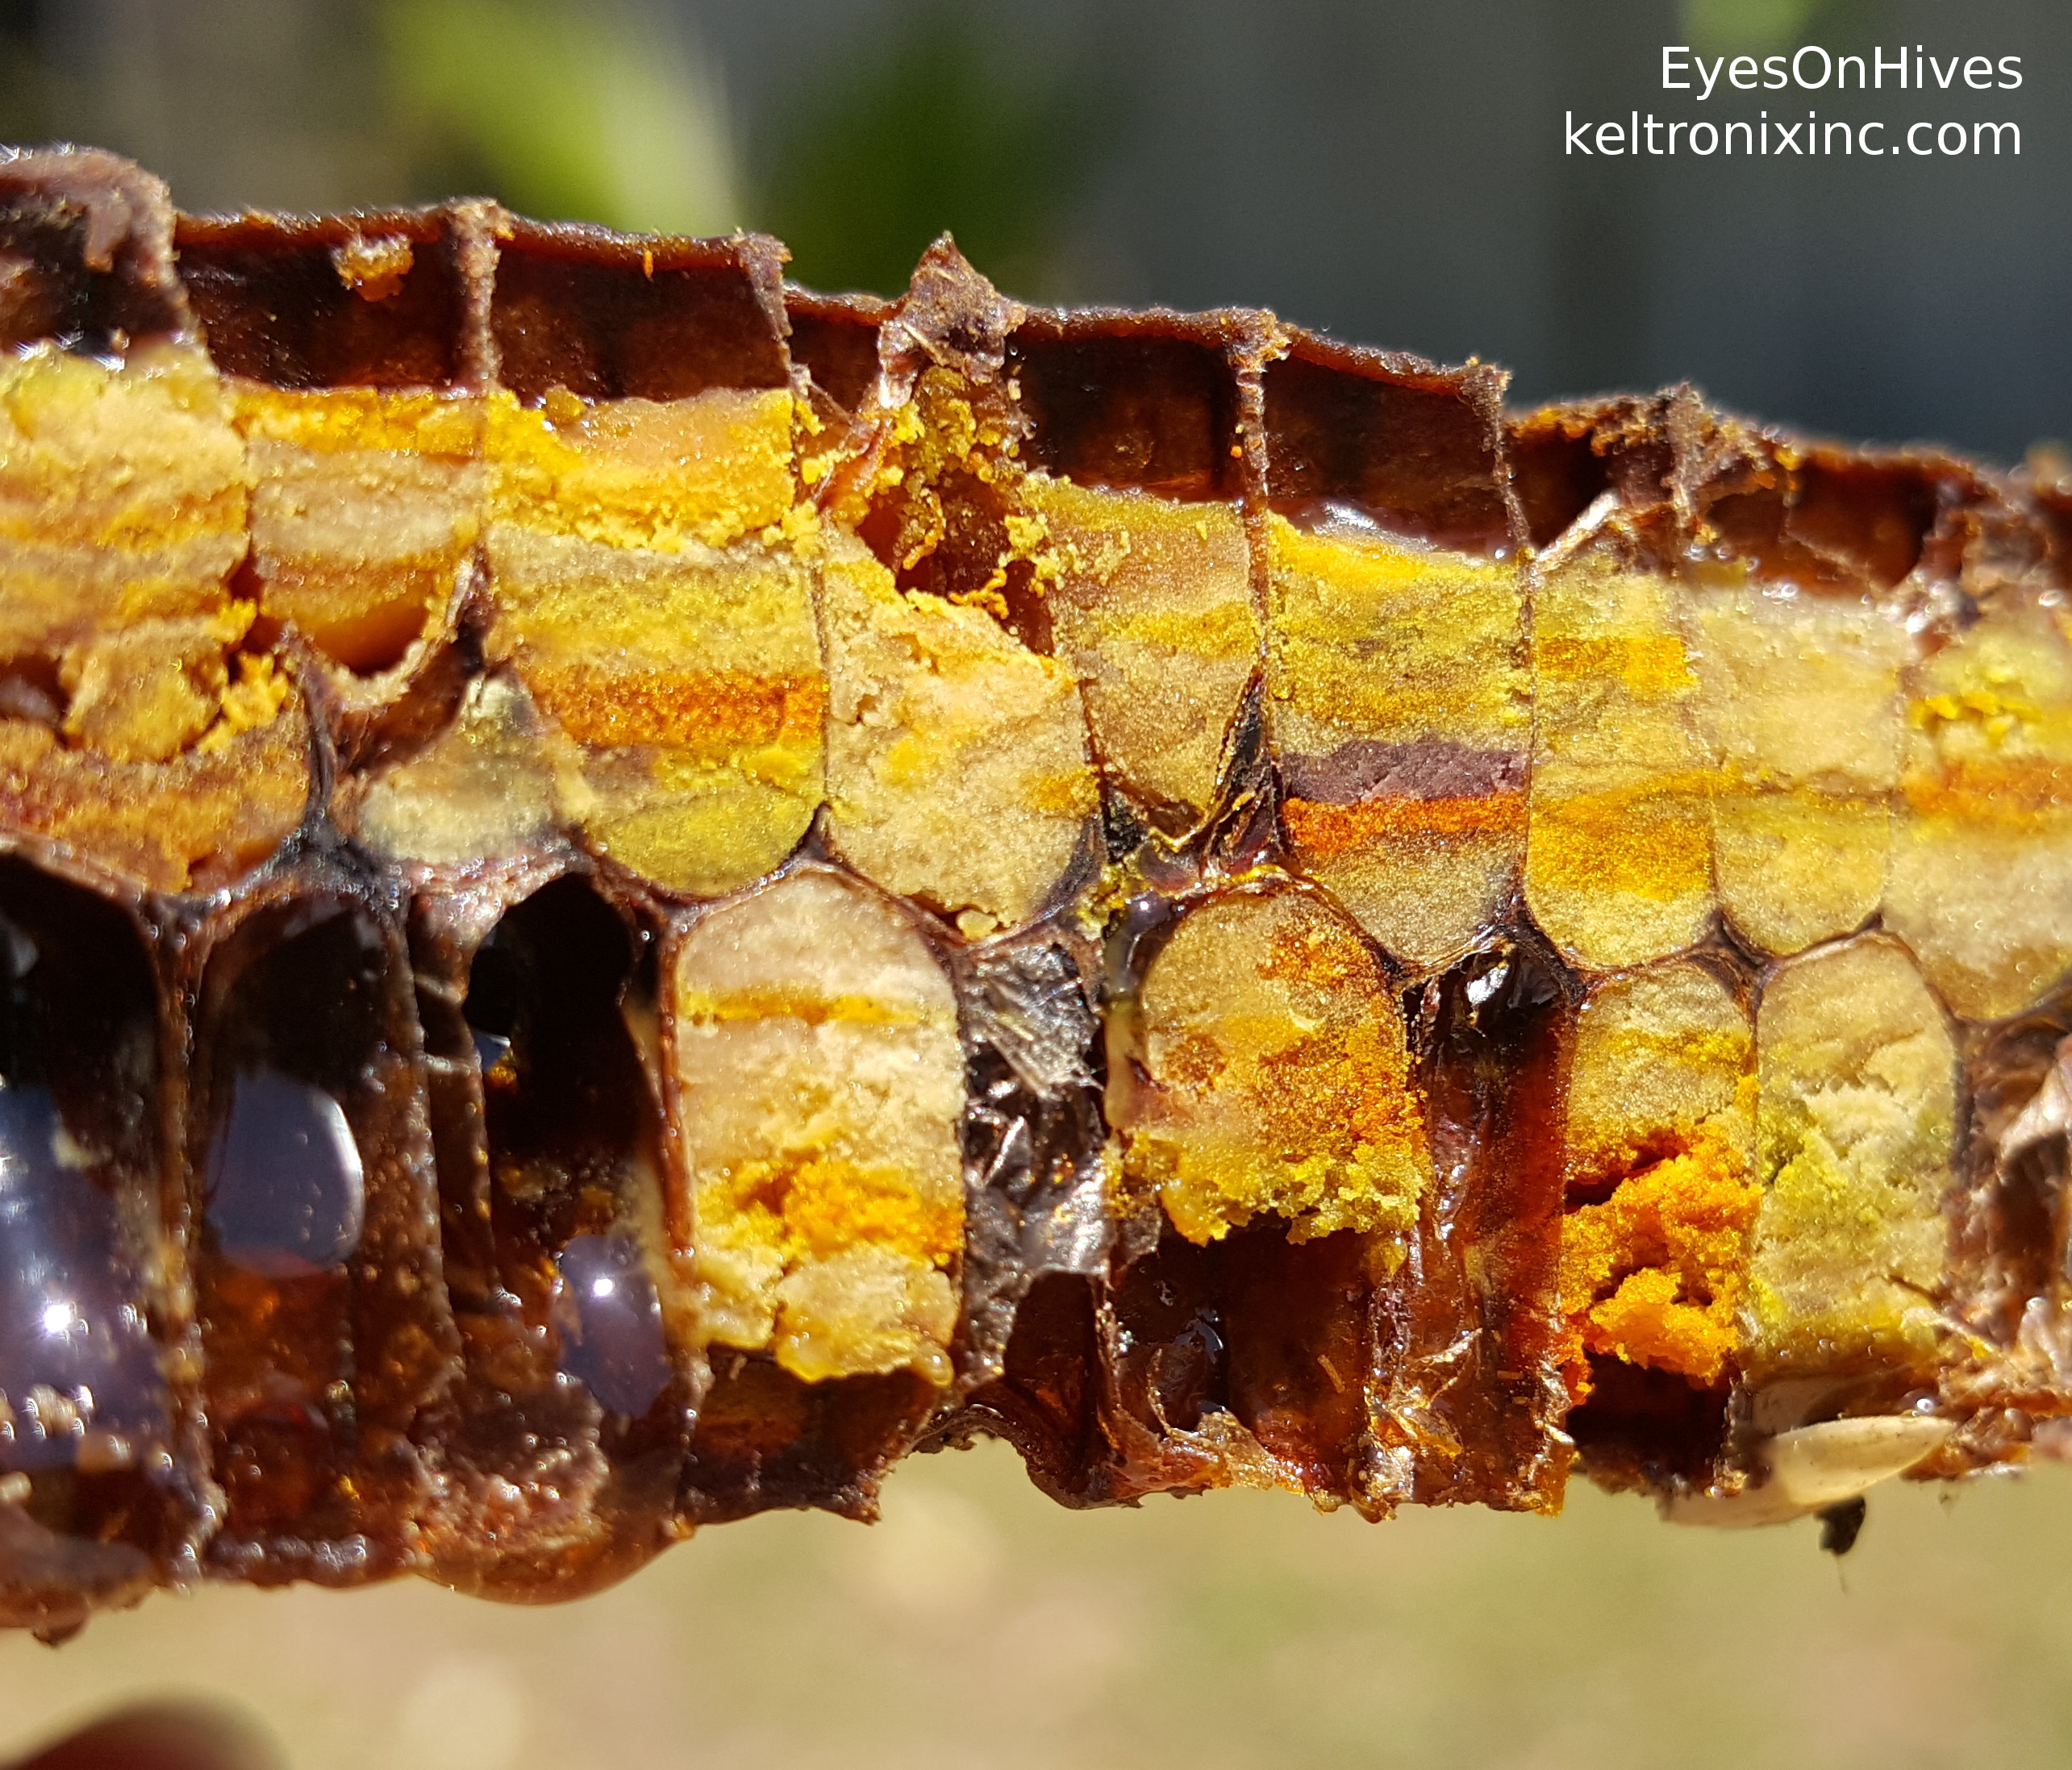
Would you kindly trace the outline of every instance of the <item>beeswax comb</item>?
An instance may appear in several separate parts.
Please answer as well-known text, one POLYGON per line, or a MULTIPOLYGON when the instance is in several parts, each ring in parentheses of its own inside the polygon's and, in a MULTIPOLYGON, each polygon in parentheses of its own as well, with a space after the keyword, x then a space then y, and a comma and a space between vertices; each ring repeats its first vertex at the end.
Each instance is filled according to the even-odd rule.
POLYGON ((592 1590, 703 1524, 797 1506, 869 1518, 885 1470, 916 1445, 1005 1436, 1044 1491, 1078 1506, 1243 1483, 1383 1516, 1407 1503, 1555 1510, 1574 1467, 1688 1520, 1757 1522, 1847 1506, 1882 1477, 1954 1478, 2049 1450, 2072 1402, 2065 1200, 2072 923, 2072 491, 1938 454, 1811 443, 1713 411, 1691 389, 1510 413, 1501 372, 1348 347, 1255 312, 1041 311, 1003 298, 944 241, 893 302, 787 287, 775 241, 637 237, 523 221, 486 202, 324 219, 178 216, 157 181, 109 154, 63 148, 0 156, 0 1619, 61 1635, 95 1609, 203 1579, 351 1585, 404 1572, 527 1601, 592 1590))

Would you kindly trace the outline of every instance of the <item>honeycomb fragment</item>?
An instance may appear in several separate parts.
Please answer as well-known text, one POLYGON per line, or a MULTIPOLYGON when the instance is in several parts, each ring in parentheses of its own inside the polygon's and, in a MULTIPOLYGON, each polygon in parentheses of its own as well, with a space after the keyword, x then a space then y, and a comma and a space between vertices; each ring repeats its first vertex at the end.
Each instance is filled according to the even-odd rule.
POLYGON ((193 1578, 352 1585, 404 1572, 527 1602, 595 1591, 699 1526, 786 1506, 871 1517, 886 1471, 916 1446, 1008 1436, 1045 1490, 1082 1506, 1249 1484, 1379 1517, 1409 1503, 1557 1510, 1573 1468, 1692 1522, 1782 1522, 1895 1475, 1948 1477, 2029 1456, 2072 1411, 2072 1152, 2070 490, 1937 455, 1813 444, 1710 410, 1689 388, 1506 414, 1502 373, 1338 344, 1260 313, 1049 313, 1012 302, 940 241, 896 302, 787 289, 774 241, 640 239, 527 223, 485 202, 336 218, 177 218, 156 181, 106 154, 0 153, 0 1619, 46 1632, 193 1578))

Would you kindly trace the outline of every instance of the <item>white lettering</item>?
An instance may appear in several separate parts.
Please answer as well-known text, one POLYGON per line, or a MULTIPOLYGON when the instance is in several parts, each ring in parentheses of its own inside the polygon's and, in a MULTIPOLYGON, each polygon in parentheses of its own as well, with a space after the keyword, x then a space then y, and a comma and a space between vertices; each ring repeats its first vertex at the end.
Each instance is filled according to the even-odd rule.
MULTIPOLYGON (((2017 90, 2024 85, 2021 55, 1929 56, 1923 46, 1871 47, 1868 67, 1863 55, 1838 56, 1814 42, 1782 54, 1707 56, 1685 44, 1661 48, 1661 85, 1666 90, 1690 92, 1703 104, 1725 85, 1735 91, 1796 87, 1807 92, 1847 90, 1853 66, 1856 90, 1883 89, 1889 73, 1899 90, 1926 91, 1930 74, 1939 89, 2017 90)), ((1634 109, 1628 122, 1578 120, 1572 110, 1565 112, 1564 152, 1587 157, 1674 156, 1683 150, 1699 157, 1743 154, 1884 157, 1903 151, 1883 138, 1900 123, 1820 122, 1819 111, 1808 110, 1802 123, 1771 122, 1766 109, 1760 122, 1667 120, 1634 109)), ((1903 127, 1903 150, 1916 157, 1980 156, 2022 153, 2021 131, 2018 123, 1923 120, 1903 127)))

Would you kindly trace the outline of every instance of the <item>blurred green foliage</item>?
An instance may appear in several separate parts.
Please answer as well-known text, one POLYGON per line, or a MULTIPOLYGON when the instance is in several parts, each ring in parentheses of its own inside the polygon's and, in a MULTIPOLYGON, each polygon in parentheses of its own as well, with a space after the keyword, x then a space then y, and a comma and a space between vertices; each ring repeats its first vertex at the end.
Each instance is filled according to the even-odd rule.
POLYGON ((962 0, 891 0, 853 12, 850 40, 815 44, 806 73, 765 81, 752 140, 743 144, 683 0, 158 0, 141 16, 115 4, 59 31, 53 9, 33 0, 0 0, 0 140, 77 135, 142 155, 206 203, 340 206, 479 193, 534 216, 693 235, 760 227, 788 241, 800 279, 822 287, 898 292, 929 241, 948 230, 975 263, 1007 286, 1041 297, 1069 290, 1066 228, 1091 173, 1112 154, 1132 112, 1149 19, 1054 8, 1024 12, 962 0), (260 133, 191 129, 186 120, 219 114, 225 90, 250 90, 256 65, 278 98, 260 133), (307 59, 316 41, 327 43, 321 68, 307 59))
POLYGON ((774 231, 793 248, 796 275, 819 286, 897 292, 928 243, 949 230, 970 257, 1005 283, 1040 292, 1050 286, 1062 226, 1086 176, 1111 144, 1123 104, 1113 75, 1100 71, 1070 40, 1046 60, 1011 44, 998 12, 956 0, 921 0, 877 13, 849 52, 823 58, 831 72, 777 104, 750 156, 761 175, 736 183, 723 93, 679 27, 638 0, 384 0, 379 13, 390 87, 404 129, 412 181, 427 196, 482 188, 523 213, 670 231, 714 232, 745 224, 774 231))
POLYGON ((386 0, 377 15, 391 96, 411 140, 413 181, 430 197, 474 185, 522 212, 548 219, 580 219, 620 227, 710 235, 743 225, 719 87, 672 17, 631 0, 386 0))
POLYGON ((1793 48, 1803 43, 1817 40, 1812 35, 1840 10, 1833 0, 1680 0, 1681 27, 1692 45, 1707 52, 1761 54, 1793 48))
POLYGON ((976 264, 1004 285, 1035 294, 1052 290, 1063 225, 1090 173, 1113 148, 1128 106, 1118 71, 1135 62, 1113 19, 1105 21, 1103 56, 1095 62, 1090 36, 1065 40, 1046 61, 1017 50, 992 8, 959 0, 918 0, 873 22, 871 34, 825 64, 838 72, 803 92, 774 119, 757 155, 766 174, 755 184, 755 219, 793 248, 793 274, 813 286, 891 293, 903 288, 921 251, 946 229, 976 264))

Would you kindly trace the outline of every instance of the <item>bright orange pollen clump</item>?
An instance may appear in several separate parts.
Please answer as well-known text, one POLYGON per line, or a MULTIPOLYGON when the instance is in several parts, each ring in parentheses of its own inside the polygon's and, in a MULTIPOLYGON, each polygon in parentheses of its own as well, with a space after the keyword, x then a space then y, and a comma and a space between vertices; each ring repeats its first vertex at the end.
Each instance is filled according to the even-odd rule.
POLYGON ((1627 1177, 1607 1200, 1570 1211, 1564 1222, 1559 1289, 1568 1315, 1565 1371, 1573 1400, 1580 1403, 1591 1389, 1586 1353, 1611 1356, 1630 1364, 1674 1372, 1707 1385, 1718 1381, 1741 1339, 1736 1314, 1745 1283, 1747 1239, 1763 1195, 1721 1138, 1703 1129, 1689 1149, 1627 1177))

